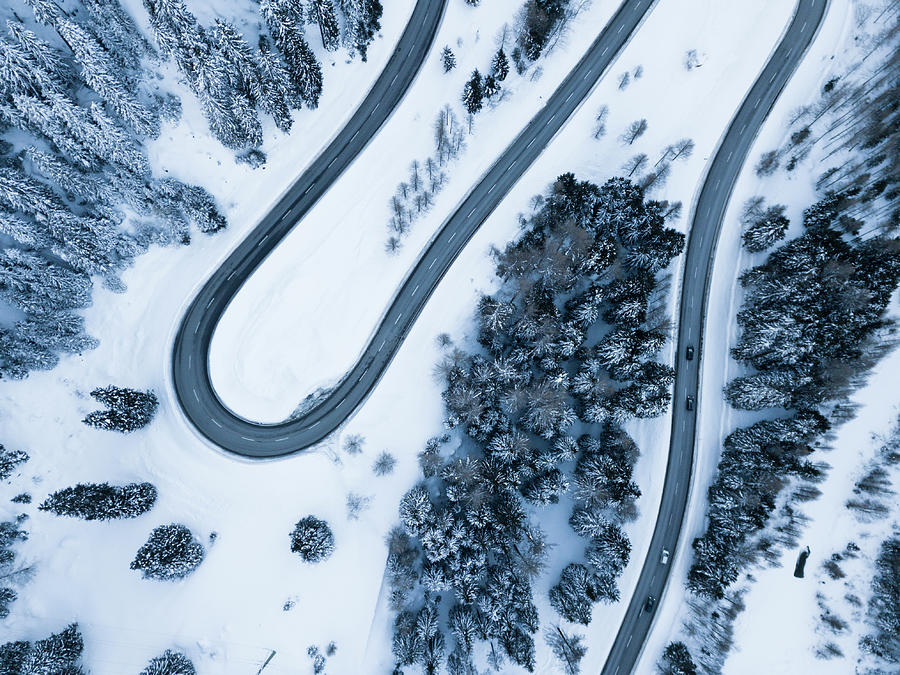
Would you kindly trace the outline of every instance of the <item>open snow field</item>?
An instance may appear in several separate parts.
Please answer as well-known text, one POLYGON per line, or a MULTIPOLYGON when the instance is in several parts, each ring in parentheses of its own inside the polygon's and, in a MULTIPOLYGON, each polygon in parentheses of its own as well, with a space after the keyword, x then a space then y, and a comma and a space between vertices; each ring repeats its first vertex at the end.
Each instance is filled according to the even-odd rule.
MULTIPOLYGON (((685 201, 682 230, 708 157, 788 21, 793 3, 775 0, 735 5, 708 0, 661 0, 625 51, 577 114, 479 232, 442 282, 378 387, 344 430, 366 436, 363 455, 345 455, 336 436, 315 450, 277 462, 244 463, 208 448, 185 424, 170 393, 169 372, 171 338, 193 290, 288 186, 348 117, 386 60, 413 6, 412 0, 393 0, 385 13, 382 37, 373 44, 368 63, 325 62, 325 93, 318 112, 302 112, 290 138, 266 128, 266 169, 235 167, 229 153, 208 139, 196 104, 184 95, 185 115, 178 128, 165 130, 152 155, 158 169, 208 186, 228 215, 230 229, 212 238, 197 236, 189 248, 152 250, 123 276, 130 289, 123 296, 96 289, 94 306, 86 312, 88 331, 102 341, 99 348, 21 382, 0 382, 0 439, 7 447, 25 449, 32 455, 9 494, 30 491, 36 502, 23 508, 0 507, 4 518, 25 510, 31 539, 20 547, 24 559, 38 562, 37 572, 4 625, 9 639, 43 636, 77 619, 85 632, 85 662, 95 675, 138 672, 150 657, 169 647, 182 647, 204 674, 254 674, 272 649, 277 651, 265 674, 311 672, 306 646, 337 642, 338 652, 328 660, 328 673, 381 673, 389 666, 391 620, 382 585, 385 534, 396 521, 398 499, 418 478, 416 455, 427 438, 441 432, 440 384, 431 375, 438 353, 433 336, 446 330, 459 342, 470 340, 472 312, 478 293, 494 288, 488 249, 516 236, 516 215, 563 170, 598 182, 617 173, 629 156, 645 151, 653 163, 664 146, 687 136, 697 142, 692 159, 674 164, 670 182, 653 197, 685 201), (48 515, 35 508, 48 492, 82 481, 126 482, 148 479, 160 489, 154 510, 132 522, 90 523, 48 515), (172 585, 145 581, 127 566, 153 526, 174 521, 186 523, 201 540, 218 533, 205 561, 189 579, 172 585), (94 407, 86 392, 108 382, 158 391, 161 409, 151 427, 127 437, 86 428, 78 420, 94 407), (288 534, 297 519, 311 513, 328 520, 335 532, 337 553, 325 563, 310 567, 289 551, 288 534), (359 520, 347 521, 344 499, 351 492, 373 498, 359 520), (386 448, 399 459, 393 475, 375 478, 371 462, 386 448), (646 116, 649 130, 629 148, 617 139, 629 123, 646 116), (594 115, 602 104, 610 106, 606 137, 593 141, 594 115), (616 76, 641 65, 644 74, 620 92, 616 76), (687 49, 697 49, 703 65, 687 73, 682 62, 687 49)), ((472 68, 486 69, 510 4, 489 3, 474 9, 452 0, 431 57, 404 102, 372 144, 238 295, 217 331, 211 356, 214 382, 222 399, 242 415, 267 422, 282 419, 313 389, 335 382, 357 356, 400 281, 438 225, 576 62, 617 5, 610 0, 594 0, 573 23, 567 39, 539 64, 543 72, 535 81, 511 75, 507 101, 478 115, 467 153, 451 168, 451 180, 429 214, 415 223, 398 257, 384 254, 389 199, 412 159, 430 155, 433 118, 444 103, 455 103, 472 68), (448 76, 442 75, 436 54, 446 43, 455 50, 460 65, 448 76)), ((669 418, 627 426, 643 452, 634 475, 642 490, 641 517, 627 528, 634 552, 621 582, 623 603, 595 607, 583 671, 598 672, 617 629, 649 542, 663 479, 669 418)), ((823 69, 845 28, 848 0, 834 0, 822 32, 763 132, 758 150, 768 149, 783 131, 788 111, 818 90, 823 69)), ((546 577, 534 587, 544 626, 554 621, 545 592, 583 544, 569 535, 566 504, 541 519, 558 545, 546 577)), ((723 413, 711 412, 726 373, 707 366, 705 376, 703 466, 714 467, 723 413)), ((736 237, 723 236, 716 288, 730 288, 735 265, 736 237)), ((677 594, 670 593, 654 639, 663 640, 675 625, 677 594)), ((718 348, 708 332, 707 349, 724 355, 728 321, 709 320, 708 327, 721 330, 718 348)), ((537 673, 559 672, 540 638, 537 673)), ((757 189, 746 171, 733 205, 757 189)), ((640 671, 649 673, 659 645, 650 644, 640 671)), ((693 530, 702 524, 703 507, 695 504, 693 530)), ((797 208, 807 196, 793 184, 797 208)), ((710 316, 730 316, 727 302, 710 316)), ((708 473, 694 489, 701 498, 708 473)), ((688 556, 674 556, 681 571, 688 556)))

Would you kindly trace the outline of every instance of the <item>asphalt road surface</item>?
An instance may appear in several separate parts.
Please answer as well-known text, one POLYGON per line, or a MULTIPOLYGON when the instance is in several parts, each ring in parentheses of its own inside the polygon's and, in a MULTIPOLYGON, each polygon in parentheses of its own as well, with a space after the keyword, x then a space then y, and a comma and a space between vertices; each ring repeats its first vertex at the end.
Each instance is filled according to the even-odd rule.
POLYGON ((419 0, 395 53, 363 104, 346 127, 273 209, 208 280, 189 307, 177 332, 173 352, 172 373, 176 396, 187 418, 204 437, 224 450, 250 458, 264 459, 295 453, 321 441, 341 425, 373 389, 391 361, 426 302, 462 249, 588 94, 633 33, 656 0, 625 0, 583 57, 543 107, 492 166, 445 223, 403 283, 359 360, 337 385, 301 416, 278 424, 262 424, 239 417, 219 400, 210 381, 208 362, 209 347, 217 322, 242 284, 358 154, 404 95, 430 46, 446 0, 419 0))
MULTIPOLYGON (((698 400, 701 353, 700 344, 706 312, 714 253, 731 193, 757 132, 810 44, 825 14, 828 0, 799 0, 792 20, 785 34, 733 119, 710 165, 695 208, 686 251, 680 311, 671 437, 663 494, 649 551, 625 616, 603 670, 603 675, 622 675, 633 672, 659 603, 649 612, 644 608, 648 597, 661 598, 667 582, 673 558, 665 566, 660 562, 663 549, 674 553, 686 509, 692 470, 698 405, 690 412, 685 404, 689 395, 698 400), (694 346, 695 356, 690 362, 686 358, 687 346, 694 346)), ((721 396, 720 391, 712 391, 709 396, 721 396)))
MULTIPOLYGON (((172 375, 176 397, 187 418, 202 435, 225 450, 251 457, 277 456, 301 449, 321 439, 325 434, 311 434, 296 423, 270 426, 252 423, 234 414, 216 396, 209 376, 208 357, 211 339, 220 318, 243 284, 278 244, 301 220, 368 144, 404 97, 429 53, 449 0, 418 0, 406 27, 385 67, 363 101, 345 126, 271 210, 210 277, 192 301, 181 321, 173 346, 172 375)), ((329 399, 322 404, 336 406, 338 401, 329 399)), ((340 409, 346 415, 351 411, 345 403, 340 409)))

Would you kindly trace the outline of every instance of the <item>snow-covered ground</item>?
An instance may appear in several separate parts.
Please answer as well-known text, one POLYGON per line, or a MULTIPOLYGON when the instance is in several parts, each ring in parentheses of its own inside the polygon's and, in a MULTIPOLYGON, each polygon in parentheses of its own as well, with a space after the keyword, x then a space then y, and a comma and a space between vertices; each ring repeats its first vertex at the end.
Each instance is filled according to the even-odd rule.
MULTIPOLYGON (((735 627, 737 648, 726 663, 725 674, 736 675, 753 671, 772 673, 818 673, 822 675, 841 675, 853 671, 860 654, 858 639, 871 630, 864 621, 865 607, 852 610, 843 593, 854 593, 866 604, 869 598, 873 562, 882 541, 894 532, 900 522, 900 504, 895 497, 885 500, 891 507, 890 515, 874 523, 861 523, 844 502, 854 496, 852 490, 896 424, 900 407, 900 399, 896 387, 896 375, 900 370, 900 351, 895 350, 880 364, 867 385, 851 399, 860 406, 858 416, 840 428, 831 450, 821 458, 833 466, 825 482, 817 486, 824 494, 817 500, 800 507, 811 520, 800 536, 800 547, 809 546, 811 550, 804 579, 794 579, 792 572, 797 550, 785 554, 782 567, 754 570, 755 582, 744 598, 746 609, 738 616, 735 627), (835 553, 844 551, 850 541, 861 548, 858 560, 840 564, 850 576, 846 581, 832 581, 821 566, 835 553), (836 635, 820 623, 823 610, 817 603, 818 594, 825 596, 830 609, 852 626, 836 635), (846 656, 828 660, 816 657, 816 650, 828 641, 837 643, 846 656)), ((895 467, 891 473, 896 489, 900 472, 895 467)))
MULTIPOLYGON (((400 181, 407 179, 409 162, 431 154, 433 120, 443 103, 457 103, 464 81, 475 67, 484 70, 497 46, 496 37, 509 17, 507 7, 483 5, 474 12, 462 3, 453 3, 422 74, 407 97, 369 148, 238 293, 215 332, 210 355, 211 375, 218 394, 227 405, 248 418, 269 422, 284 420, 308 393, 335 383, 358 357, 389 301, 430 237, 500 152, 506 147, 585 51, 618 3, 596 0, 578 16, 563 46, 541 61, 542 74, 537 81, 513 76, 508 99, 496 109, 479 114, 466 156, 452 167, 450 184, 438 198, 430 214, 416 222, 399 255, 389 257, 383 250, 389 216, 388 201, 400 181), (437 56, 445 43, 454 46, 460 63, 450 76, 443 76, 437 56)), ((555 147, 564 148, 566 161, 557 170, 578 169, 577 157, 591 158, 604 177, 616 172, 629 156, 645 151, 654 163, 665 145, 688 135, 699 144, 685 171, 676 170, 668 192, 689 204, 699 169, 784 26, 792 8, 785 3, 767 3, 739 10, 706 0, 688 3, 659 3, 625 53, 570 124, 555 147), (609 105, 608 135, 603 146, 589 144, 594 115, 601 104, 609 105), (615 140, 630 122, 646 116, 649 131, 624 151, 615 140), (617 91, 617 75, 643 64, 646 72, 623 92, 617 91), (697 49, 706 64, 688 74, 681 65, 687 49, 697 49)), ((531 193, 542 192, 556 169, 531 172, 531 193)), ((513 208, 524 210, 527 199, 513 208)))
MULTIPOLYGON (((277 651, 265 673, 293 673, 311 671, 305 648, 335 640, 339 649, 326 669, 330 673, 384 672, 389 662, 390 615, 382 594, 384 536, 396 520, 399 497, 417 480, 416 452, 441 429, 440 385, 431 375, 439 331, 467 341, 476 294, 493 287, 489 247, 516 236, 516 214, 559 173, 569 170, 598 182, 614 174, 631 155, 645 151, 654 162, 665 145, 687 136, 697 143, 692 159, 675 165, 668 185, 653 196, 691 202, 709 154, 788 21, 792 6, 777 0, 731 6, 712 0, 662 0, 588 101, 494 213, 444 279, 376 390, 345 428, 367 438, 363 455, 342 454, 337 436, 311 452, 277 462, 248 464, 212 451, 188 430, 167 387, 171 337, 192 292, 343 123, 383 65, 414 3, 392 1, 367 65, 342 63, 326 67, 326 87, 319 112, 301 113, 294 134, 286 138, 267 130, 267 168, 255 172, 234 166, 229 154, 210 141, 188 96, 182 126, 163 135, 153 151, 154 162, 181 178, 206 184, 226 208, 231 228, 215 238, 197 237, 191 248, 152 250, 123 275, 130 288, 124 296, 96 290, 94 306, 86 312, 89 331, 102 340, 99 348, 21 382, 0 382, 0 442, 32 455, 9 494, 30 490, 38 504, 48 492, 77 482, 151 480, 160 490, 158 506, 137 520, 103 524, 64 519, 6 503, 0 515, 28 512, 31 539, 20 547, 25 558, 38 563, 37 573, 2 626, 5 638, 38 637, 78 619, 85 633, 86 661, 95 675, 138 672, 149 657, 175 645, 187 650, 202 674, 254 673, 271 651, 277 651), (144 581, 127 566, 153 526, 183 521, 203 540, 218 533, 206 559, 194 575, 174 585, 144 581), (86 428, 78 420, 94 406, 85 392, 109 383, 154 389, 162 396, 159 416, 147 430, 125 437, 86 428), (311 513, 330 521, 338 549, 330 561, 311 567, 289 552, 288 534, 296 519, 311 513), (631 147, 623 147, 617 137, 631 121, 645 116, 648 132, 631 147), (344 501, 350 491, 373 499, 358 521, 347 521, 344 501), (375 478, 370 465, 384 448, 399 459, 394 475, 375 478), (593 141, 594 116, 602 103, 610 106, 606 137, 593 141), (640 65, 644 75, 619 92, 615 77, 640 65), (682 62, 689 48, 702 54, 703 66, 687 73, 682 62)), ((313 388, 334 381, 353 362, 405 272, 446 215, 579 58, 617 4, 609 0, 596 0, 577 19, 567 40, 543 62, 541 78, 516 84, 507 103, 480 115, 468 150, 430 214, 416 223, 398 258, 384 255, 388 199, 414 157, 423 158, 431 151, 431 121, 442 103, 455 100, 471 68, 485 69, 510 5, 486 4, 474 9, 452 0, 433 53, 404 103, 358 161, 245 287, 227 314, 213 344, 212 362, 217 390, 240 413, 263 420, 281 419, 313 388), (441 75, 436 53, 446 43, 453 47, 461 63, 451 76, 441 75)), ((622 597, 628 598, 649 541, 661 490, 669 420, 665 418, 628 427, 643 452, 636 470, 642 517, 629 527, 634 556, 622 580, 622 597)), ((623 604, 595 608, 584 672, 598 671, 625 609, 623 604)), ((826 28, 805 65, 807 87, 815 89, 827 35, 840 35, 842 2, 835 0, 826 28)), ((568 539, 559 548, 547 576, 535 589, 544 624, 555 620, 546 605, 546 590, 579 545, 568 539)), ((570 537, 562 509, 546 527, 554 540, 570 537)), ((540 639, 537 673, 558 672, 540 639)))
MULTIPOLYGON (((650 674, 665 644, 676 637, 687 615, 683 585, 691 560, 690 542, 705 529, 706 489, 712 481, 724 438, 734 427, 754 421, 759 415, 732 410, 720 396, 725 382, 743 371, 729 356, 729 349, 738 336, 734 316, 742 298, 736 272, 762 260, 762 255, 752 255, 741 249, 739 218, 744 202, 754 195, 764 195, 769 203, 785 203, 792 226, 788 236, 799 233, 803 209, 815 201, 814 181, 826 168, 814 155, 789 175, 781 171, 769 178, 759 179, 752 170, 761 153, 783 144, 795 110, 815 100, 825 82, 847 69, 857 56, 855 11, 859 1, 832 1, 820 32, 762 129, 736 185, 717 250, 703 344, 704 362, 696 466, 688 513, 672 573, 672 579, 658 611, 656 621, 637 672, 650 674)), ((787 553, 784 567, 752 572, 756 580, 745 597, 746 608, 736 621, 735 651, 726 665, 726 673, 849 673, 856 653, 848 649, 848 660, 823 661, 815 658, 812 648, 825 640, 813 632, 819 613, 814 597, 823 572, 818 566, 833 552, 841 550, 853 537, 854 524, 843 505, 866 460, 879 448, 871 434, 885 434, 896 418, 900 402, 893 381, 900 365, 900 356, 895 352, 878 365, 869 383, 852 398, 860 405, 859 417, 839 429, 834 451, 820 458, 833 466, 819 499, 800 508, 812 521, 801 536, 801 544, 813 548, 804 581, 792 578, 794 551, 787 553)), ((869 541, 869 560, 881 539, 869 541)), ((896 316, 898 308, 896 301, 888 312, 896 316)))

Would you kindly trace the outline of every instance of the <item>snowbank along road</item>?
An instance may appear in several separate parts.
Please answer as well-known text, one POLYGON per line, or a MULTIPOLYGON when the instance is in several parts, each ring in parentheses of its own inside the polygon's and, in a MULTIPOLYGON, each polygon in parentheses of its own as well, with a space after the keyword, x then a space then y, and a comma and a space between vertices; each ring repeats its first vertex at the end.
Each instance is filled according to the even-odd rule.
POLYGON ((224 450, 250 458, 269 458, 295 453, 322 440, 341 425, 374 388, 435 288, 466 244, 588 94, 628 40, 656 0, 625 0, 583 57, 543 107, 492 166, 444 224, 406 278, 358 361, 336 386, 299 417, 277 424, 260 424, 237 416, 217 398, 211 382, 208 365, 209 346, 216 324, 241 285, 358 154, 403 95, 425 56, 436 29, 446 0, 420 0, 394 54, 368 96, 350 122, 275 207, 208 280, 189 307, 177 333, 173 353, 172 373, 176 396, 188 419, 203 436, 224 450))
MULTIPOLYGON (((825 14, 828 0, 799 0, 787 31, 739 108, 724 136, 709 167, 695 207, 687 245, 680 307, 671 437, 664 487, 655 528, 647 556, 625 616, 603 670, 603 675, 620 675, 633 672, 659 603, 646 610, 648 596, 659 600, 665 588, 673 560, 661 563, 663 549, 674 552, 680 533, 687 504, 693 464, 697 408, 687 410, 687 396, 697 397, 700 379, 701 341, 715 249, 732 189, 758 131, 811 42, 825 14), (686 351, 689 346, 695 348, 694 360, 687 360, 686 351)), ((720 396, 719 390, 709 395, 720 396)))

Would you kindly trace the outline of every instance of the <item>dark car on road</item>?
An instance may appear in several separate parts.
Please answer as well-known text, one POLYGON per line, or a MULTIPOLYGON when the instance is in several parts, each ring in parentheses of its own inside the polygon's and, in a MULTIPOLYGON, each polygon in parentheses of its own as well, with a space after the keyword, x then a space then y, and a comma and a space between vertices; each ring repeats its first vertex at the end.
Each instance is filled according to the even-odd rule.
POLYGON ((688 346, 686 349, 686 359, 689 360, 693 360, 695 351, 693 346, 688 346))
POLYGON ((655 608, 656 602, 656 598, 651 595, 646 598, 644 607, 645 611, 650 612, 655 608))
POLYGON ((694 396, 689 395, 686 399, 686 409, 689 411, 693 411, 695 407, 695 400, 694 396))

